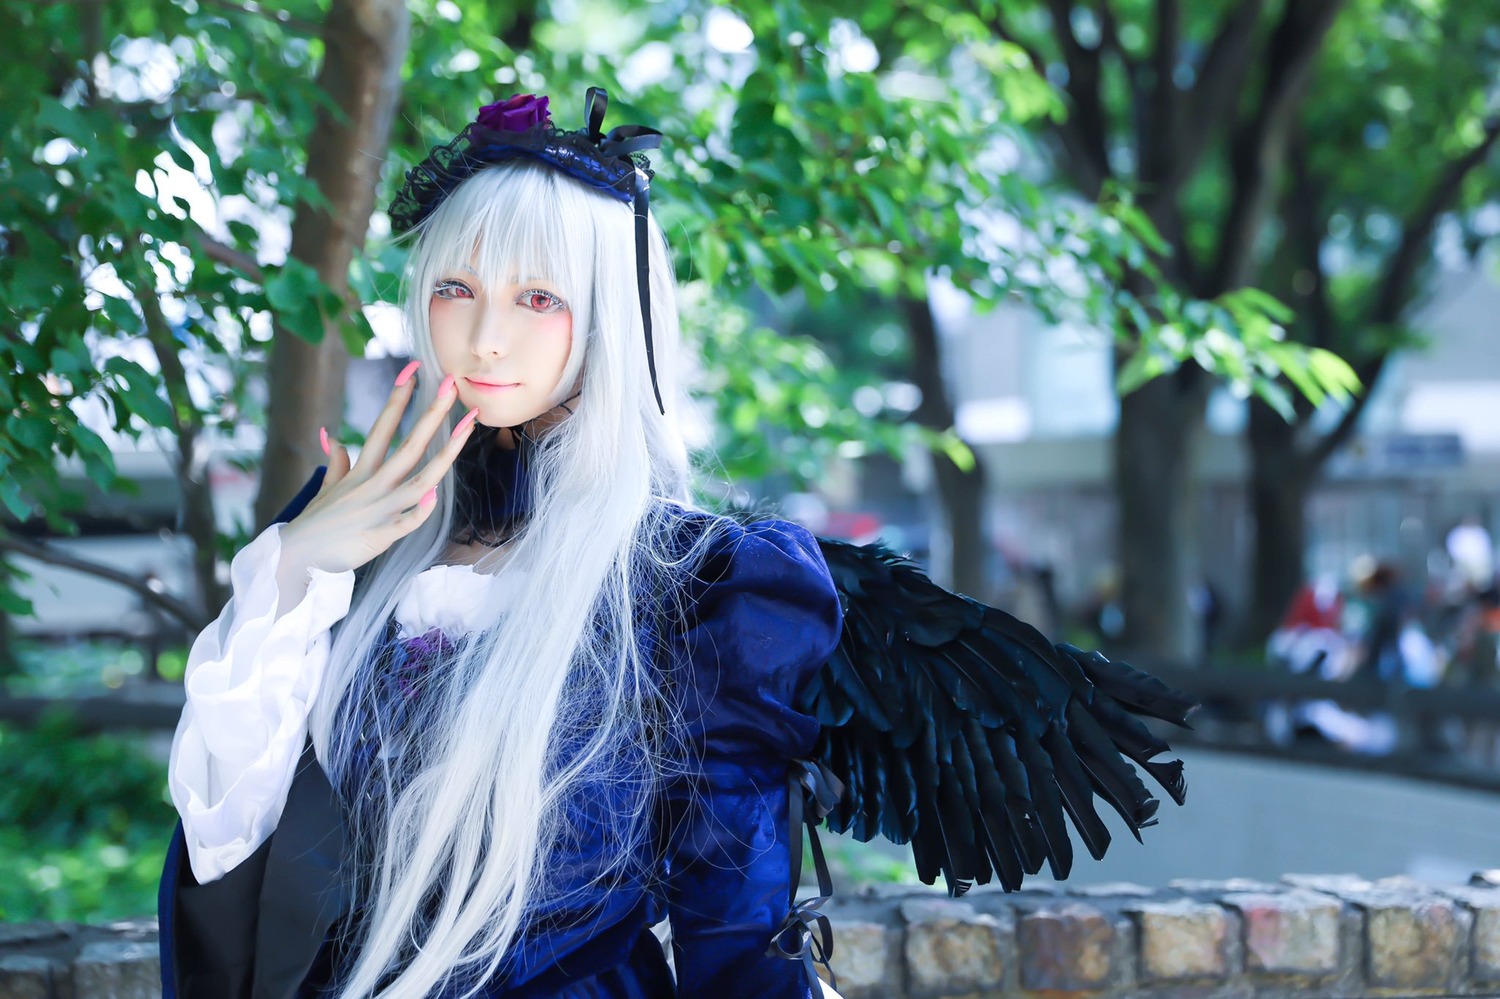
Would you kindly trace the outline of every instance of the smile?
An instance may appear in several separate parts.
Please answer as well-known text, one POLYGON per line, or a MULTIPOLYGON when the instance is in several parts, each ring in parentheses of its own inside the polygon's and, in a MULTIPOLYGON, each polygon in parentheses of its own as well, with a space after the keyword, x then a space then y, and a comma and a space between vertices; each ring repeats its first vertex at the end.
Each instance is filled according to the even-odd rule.
POLYGON ((476 389, 489 392, 502 391, 519 387, 520 383, 490 383, 466 377, 467 382, 476 389))

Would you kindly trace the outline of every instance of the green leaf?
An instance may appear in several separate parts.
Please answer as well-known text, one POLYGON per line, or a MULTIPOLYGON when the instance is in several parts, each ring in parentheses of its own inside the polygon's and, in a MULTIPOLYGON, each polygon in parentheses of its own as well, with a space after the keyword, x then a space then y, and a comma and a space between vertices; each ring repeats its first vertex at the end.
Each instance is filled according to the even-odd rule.
POLYGON ((286 329, 313 344, 321 343, 325 331, 322 316, 317 304, 324 288, 316 273, 310 266, 294 258, 289 258, 280 268, 269 268, 264 287, 268 301, 277 314, 277 318, 286 329))
POLYGON ((11 616, 20 617, 34 616, 35 610, 31 601, 18 595, 7 587, 0 586, 0 612, 11 616))
POLYGON ((1357 373, 1343 358, 1332 352, 1321 348, 1313 348, 1308 351, 1307 360, 1309 370, 1318 381, 1333 397, 1341 402, 1346 402, 1363 387, 1357 373))
POLYGON ((108 295, 103 297, 102 311, 116 334, 127 336, 139 335, 143 329, 143 323, 135 308, 134 302, 108 295))
POLYGON ((1167 372, 1169 367, 1166 359, 1159 355, 1144 349, 1137 349, 1119 372, 1116 379, 1116 391, 1122 397, 1129 394, 1155 378, 1167 372))
POLYGON ((43 97, 39 103, 39 109, 35 119, 36 124, 41 130, 53 132, 72 141, 81 148, 89 149, 96 145, 96 133, 84 113, 78 109, 68 107, 52 97, 43 97))
POLYGON ((729 258, 728 246, 722 237, 712 229, 706 228, 699 234, 698 251, 695 259, 699 272, 696 276, 706 281, 711 285, 717 285, 722 281, 728 268, 729 258))
POLYGON ((1246 304, 1258 309, 1275 322, 1284 325, 1292 322, 1295 318, 1295 311, 1267 292, 1255 287, 1245 287, 1237 290, 1233 294, 1246 304))
POLYGON ((1296 416, 1291 396, 1284 386, 1279 383, 1266 379, 1258 379, 1253 386, 1256 395, 1264 401, 1285 420, 1290 421, 1296 416))
POLYGON ((172 427, 175 421, 170 406, 158 393, 158 381, 135 362, 116 355, 106 360, 105 371, 118 381, 117 394, 130 410, 150 424, 159 427, 172 427))
POLYGON ((56 437, 55 428, 51 420, 42 416, 23 414, 15 414, 5 421, 6 433, 16 442, 36 452, 50 454, 56 437))
POLYGON ((0 478, 0 502, 19 521, 26 521, 33 515, 33 503, 23 496, 20 485, 16 478, 8 475, 0 478))

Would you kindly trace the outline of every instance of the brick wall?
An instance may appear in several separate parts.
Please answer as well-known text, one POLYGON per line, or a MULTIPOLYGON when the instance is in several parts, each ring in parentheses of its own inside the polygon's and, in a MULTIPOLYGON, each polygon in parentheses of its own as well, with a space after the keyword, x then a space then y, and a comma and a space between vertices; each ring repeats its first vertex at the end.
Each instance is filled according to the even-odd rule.
MULTIPOLYGON (((1249 997, 1500 996, 1500 872, 1486 872, 1466 886, 1427 885, 1400 878, 1371 882, 1348 876, 1287 876, 1278 883, 1178 881, 1161 890, 1125 884, 1073 889, 1031 889, 1011 895, 979 888, 957 901, 930 889, 881 886, 847 894, 825 907, 835 927, 834 971, 845 999, 934 999, 938 997, 1011 996, 1027 999, 1249 997)), ((0 999, 156 999, 159 995, 154 919, 95 928, 58 924, 0 924, 0 999)))

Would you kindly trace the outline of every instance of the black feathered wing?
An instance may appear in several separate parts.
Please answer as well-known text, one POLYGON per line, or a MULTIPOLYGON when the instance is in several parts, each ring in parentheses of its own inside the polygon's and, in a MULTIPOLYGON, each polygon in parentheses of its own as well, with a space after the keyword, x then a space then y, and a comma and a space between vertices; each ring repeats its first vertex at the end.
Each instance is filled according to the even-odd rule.
POLYGON ((877 545, 858 546, 820 538, 819 542, 844 606, 844 631, 838 650, 801 693, 798 708, 816 716, 823 727, 812 756, 844 785, 844 794, 825 818, 828 828, 866 842, 878 835, 912 847, 919 877, 930 885, 941 873, 954 896, 996 877, 1010 891, 1047 862, 1055 879, 1067 877, 1074 859, 1065 814, 1093 857, 1102 857, 1111 837, 1094 808, 1095 795, 1109 803, 1135 834, 1153 822, 1158 803, 1126 758, 1144 768, 1179 805, 1186 795, 1181 761, 1157 761, 1170 748, 1135 716, 1148 716, 1184 725, 1194 701, 1141 671, 1067 645, 1053 645, 1034 628, 1010 615, 939 587, 910 562, 877 545))

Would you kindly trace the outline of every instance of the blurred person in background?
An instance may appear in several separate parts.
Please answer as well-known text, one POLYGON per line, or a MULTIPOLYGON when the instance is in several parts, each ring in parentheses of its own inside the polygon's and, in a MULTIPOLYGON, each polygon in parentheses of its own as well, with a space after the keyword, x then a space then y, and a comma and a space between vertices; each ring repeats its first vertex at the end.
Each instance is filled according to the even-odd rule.
POLYGON ((1350 644, 1341 630, 1346 604, 1336 578, 1330 574, 1323 574, 1302 585, 1294 596, 1282 621, 1267 643, 1268 659, 1295 674, 1315 672, 1323 679, 1338 680, 1347 678, 1350 644))
POLYGON ((1494 548, 1492 538, 1477 514, 1469 514, 1447 534, 1445 546, 1453 565, 1454 582, 1456 586, 1467 589, 1468 593, 1479 593, 1493 588, 1495 584, 1494 548))
MULTIPOLYGON (((1500 690, 1500 589, 1492 586, 1476 595, 1464 608, 1454 635, 1451 662, 1444 679, 1449 684, 1473 690, 1500 690)), ((1494 766, 1496 762, 1497 735, 1500 731, 1500 724, 1486 719, 1473 719, 1465 726, 1462 742, 1466 756, 1485 766, 1494 766)))

